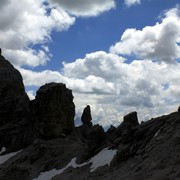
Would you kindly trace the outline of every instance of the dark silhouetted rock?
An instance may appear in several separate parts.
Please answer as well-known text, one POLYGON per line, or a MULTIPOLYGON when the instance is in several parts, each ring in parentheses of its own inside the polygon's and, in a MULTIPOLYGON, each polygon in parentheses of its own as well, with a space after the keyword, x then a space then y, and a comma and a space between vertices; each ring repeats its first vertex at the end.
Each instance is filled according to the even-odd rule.
POLYGON ((80 135, 80 139, 87 145, 83 153, 82 154, 81 158, 81 162, 83 162, 88 159, 94 155, 102 149, 106 139, 106 133, 104 131, 103 127, 97 124, 98 125, 90 126, 89 124, 85 124, 79 127, 78 126, 78 131, 80 135))
POLYGON ((65 84, 59 83, 50 83, 41 87, 37 92, 36 98, 35 99, 33 103, 33 120, 36 124, 37 134, 38 132, 38 137, 47 138, 56 138, 61 136, 65 134, 68 134, 73 131, 74 127, 75 106, 73 102, 73 98, 72 91, 66 88, 65 84))
POLYGON ((122 137, 122 141, 125 142, 131 141, 131 140, 133 137, 134 129, 139 125, 137 116, 137 112, 132 112, 130 113, 125 116, 124 115, 124 119, 122 123, 118 127, 116 131, 119 137, 120 136, 122 137))
POLYGON ((133 111, 135 112, 132 112, 128 114, 125 116, 124 117, 124 123, 128 123, 133 127, 137 127, 135 126, 139 125, 138 119, 137 116, 137 112, 133 111))
POLYGON ((12 121, 16 122, 22 120, 24 111, 24 107, 29 103, 29 99, 26 93, 25 94, 25 89, 23 84, 22 77, 18 70, 13 67, 3 56, 0 56, 0 85, 1 83, 0 90, 0 127, 12 121))
POLYGON ((149 120, 139 124, 136 111, 124 116, 123 122, 117 127, 111 126, 105 134, 103 127, 97 124, 93 126, 91 121, 92 119, 89 105, 83 110, 82 119, 83 125, 79 127, 74 127, 74 118, 75 110, 72 93, 63 83, 50 83, 43 86, 37 91, 36 100, 30 101, 25 92, 24 87, 20 73, 7 61, 0 54, 0 156, 0 179, 5 180, 10 180, 14 179, 23 180, 30 180, 36 178, 43 172, 50 173, 55 172, 59 173, 51 180, 68 179, 87 179, 91 180, 98 179, 108 180, 110 179, 117 180, 121 179, 125 180, 134 179, 180 179, 180 106, 177 112, 149 120), (10 156, 6 154, 20 149, 24 149, 3 163, 3 155, 10 156), (91 173, 92 167, 105 162, 110 163, 110 169, 108 165, 98 167, 95 172, 91 173), (116 153, 111 162, 109 162, 109 158, 116 153), (74 163, 83 163, 78 166, 74 163), (112 155, 112 149, 115 149, 112 155))
POLYGON ((108 143, 112 144, 117 137, 118 137, 116 133, 116 126, 115 128, 112 124, 109 129, 108 129, 106 133, 106 137, 108 142, 106 143, 110 144, 108 143))
POLYGON ((109 129, 108 128, 107 133, 109 133, 110 134, 115 132, 116 131, 116 127, 112 125, 111 125, 109 129))
POLYGON ((83 124, 87 124, 91 122, 92 119, 91 114, 91 110, 89 105, 88 105, 84 108, 81 118, 81 120, 83 124))
POLYGON ((87 137, 88 141, 88 144, 91 146, 99 147, 102 142, 104 141, 105 137, 105 133, 103 127, 97 124, 93 126, 88 133, 87 137))
POLYGON ((23 84, 22 77, 18 70, 13 67, 3 56, 0 56, 0 85, 1 83, 0 90, 0 148, 3 146, 10 150, 17 149, 21 148, 33 142, 33 138, 32 125, 30 121, 30 111, 29 107, 30 101, 26 93, 25 94, 25 89, 23 84))

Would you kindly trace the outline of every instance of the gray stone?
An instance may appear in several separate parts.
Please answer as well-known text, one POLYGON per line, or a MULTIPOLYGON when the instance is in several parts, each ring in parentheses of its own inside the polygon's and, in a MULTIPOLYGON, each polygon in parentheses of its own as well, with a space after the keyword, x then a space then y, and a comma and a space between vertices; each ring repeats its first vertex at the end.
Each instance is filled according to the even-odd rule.
POLYGON ((33 120, 35 123, 36 132, 38 133, 37 137, 48 138, 55 138, 63 136, 72 132, 74 128, 75 104, 74 106, 72 91, 66 88, 65 84, 59 83, 48 83, 50 84, 46 84, 40 88, 37 92, 36 98, 35 99, 33 103, 33 120))
POLYGON ((23 83, 22 77, 18 70, 13 67, 3 56, 0 56, 0 85, 1 83, 0 90, 0 127, 9 123, 13 121, 17 122, 22 120, 22 114, 26 111, 24 110, 29 103, 29 99, 26 93, 25 94, 25 89, 23 83), (17 114, 21 114, 20 116, 17 114))
POLYGON ((91 110, 89 105, 88 105, 84 108, 81 118, 81 120, 83 124, 87 124, 91 122, 92 119, 91 114, 91 110))

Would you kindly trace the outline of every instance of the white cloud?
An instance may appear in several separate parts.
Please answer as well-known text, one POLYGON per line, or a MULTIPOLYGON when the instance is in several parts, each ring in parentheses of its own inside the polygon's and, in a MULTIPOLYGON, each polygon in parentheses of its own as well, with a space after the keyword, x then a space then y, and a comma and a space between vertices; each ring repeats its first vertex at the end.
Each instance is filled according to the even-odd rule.
MULTIPOLYGON (((51 41, 51 31, 55 30, 59 31, 66 30, 75 22, 75 17, 68 15, 67 11, 77 16, 94 16, 115 7, 114 1, 108 0, 103 2, 97 1, 75 1, 71 4, 67 1, 59 1, 58 8, 51 9, 50 6, 43 4, 43 1, 22 0, 20 4, 17 0, 9 0, 4 2, 0 1, 0 8, 2 16, 0 18, 0 43, 3 50, 3 54, 15 64, 22 74, 26 87, 36 86, 38 87, 46 83, 53 82, 61 82, 66 84, 68 88, 72 89, 75 99, 77 116, 80 117, 83 109, 89 103, 92 108, 92 115, 95 123, 99 123, 105 126, 112 124, 117 125, 122 121, 122 117, 131 111, 137 110, 141 120, 147 119, 151 117, 175 110, 180 100, 179 88, 180 80, 180 64, 167 64, 164 62, 171 62, 180 56, 179 44, 180 40, 180 22, 177 8, 167 11, 161 22, 154 25, 146 27, 141 30, 131 29, 127 29, 121 37, 121 41, 111 47, 111 52, 100 51, 87 54, 84 58, 78 59, 71 63, 63 63, 63 68, 59 71, 46 70, 39 72, 22 68, 22 64, 34 67, 45 64, 49 60, 51 55, 46 42, 51 41), (143 61, 135 60, 129 64, 126 63, 126 59, 118 55, 135 55, 143 59, 143 61), (33 45, 39 45, 41 48, 37 50, 33 49, 33 45), (153 59, 162 61, 160 63, 153 62, 153 59), (81 6, 78 6, 80 2, 81 6)), ((34 98, 34 92, 28 91, 30 98, 34 98)))
POLYGON ((141 0, 125 0, 125 4, 129 7, 133 5, 136 5, 141 3, 141 0))
POLYGON ((30 100, 36 99, 35 98, 34 91, 31 90, 27 92, 27 94, 30 100))
POLYGON ((68 88, 72 89, 73 91, 77 114, 76 119, 79 119, 84 108, 87 104, 91 105, 94 124, 99 123, 104 126, 108 126, 111 124, 118 125, 122 120, 124 115, 134 110, 138 111, 139 120, 148 120, 148 118, 170 112, 176 109, 180 100, 180 96, 178 88, 180 83, 179 76, 180 78, 180 64, 172 65, 164 63, 157 63, 150 60, 145 60, 141 61, 135 60, 129 64, 126 63, 123 58, 113 54, 100 51, 85 55, 85 59, 78 59, 72 63, 64 63, 64 67, 61 69, 61 73, 57 71, 49 71, 35 72, 23 69, 19 69, 23 75, 25 86, 33 86, 31 85, 39 86, 48 82, 62 82, 66 84, 68 88))
POLYGON ((3 53, 13 64, 17 66, 21 66, 25 65, 31 67, 35 67, 46 64, 47 61, 49 61, 52 55, 47 48, 47 43, 51 41, 51 32, 55 30, 58 31, 68 30, 70 26, 74 24, 76 18, 68 14, 75 14, 78 16, 94 16, 98 15, 103 12, 115 7, 115 2, 112 0, 106 0, 105 2, 97 1, 75 1, 71 2, 67 1, 57 1, 56 6, 52 5, 54 1, 50 1, 42 0, 38 1, 26 0, 22 0, 20 4, 18 0, 9 0, 5 1, 0 1, 0 9, 1 13, 0 22, 0 42, 3 53), (38 45, 40 48, 33 48, 34 45, 38 45))
POLYGON ((103 51, 99 51, 94 53, 86 54, 86 55, 84 59, 77 59, 75 62, 71 63, 63 63, 64 67, 63 71, 65 76, 70 77, 72 76, 81 79, 91 75, 98 77, 104 78, 109 80, 110 79, 118 78, 119 74, 119 69, 125 59, 116 55, 111 53, 107 53, 103 51), (112 70, 113 68, 113 72, 112 70))
POLYGON ((18 69, 21 73, 23 77, 23 79, 25 86, 39 86, 37 87, 44 85, 45 83, 56 82, 60 82, 65 83, 65 82, 64 78, 65 79, 59 72, 55 71, 47 70, 39 72, 29 70, 21 68, 18 67, 18 69))
MULTIPOLYGON (((109 83, 112 85, 113 89, 110 94, 103 94, 104 87, 99 89, 98 96, 94 95, 98 93, 94 90, 91 95, 85 94, 83 96, 83 88, 81 91, 82 94, 77 96, 79 98, 75 98, 76 102, 81 109, 79 113, 83 112, 81 108, 87 104, 92 104, 92 112, 97 119, 101 124, 110 124, 110 122, 114 122, 115 125, 119 119, 119 123, 121 119, 117 117, 117 113, 121 117, 126 114, 121 114, 122 111, 127 113, 131 111, 136 110, 141 113, 140 118, 143 119, 150 118, 151 114, 155 116, 155 113, 152 113, 152 109, 159 108, 159 114, 158 114, 156 110, 156 115, 167 112, 162 110, 165 108, 163 107, 171 104, 174 109, 173 102, 176 101, 176 106, 178 106, 177 102, 180 98, 178 91, 172 94, 171 92, 176 89, 175 86, 179 86, 180 80, 177 79, 180 75, 180 70, 179 72, 180 65, 169 65, 165 63, 158 64, 150 60, 138 61, 134 61, 130 64, 126 64, 121 57, 118 57, 114 55, 115 59, 113 57, 111 53, 110 54, 103 52, 94 52, 96 53, 87 54, 84 59, 79 59, 72 63, 64 64, 64 75, 70 78, 85 80, 88 76, 90 74, 96 79, 100 78, 108 84, 109 83), (169 83, 169 87, 165 90, 164 86, 169 83), (147 113, 146 109, 149 109, 149 113, 147 113), (142 112, 146 112, 145 114, 142 112)), ((101 83, 96 83, 95 86, 97 88, 101 86, 101 83)), ((86 84, 86 88, 89 89, 89 84, 86 84)))
POLYGON ((142 59, 146 58, 160 61, 164 61, 170 63, 174 62, 177 58, 180 58, 180 47, 178 43, 180 42, 180 21, 179 10, 178 8, 174 8, 169 11, 166 12, 164 18, 161 23, 157 23, 153 26, 147 26, 145 27, 141 30, 131 29, 127 29, 123 34, 120 41, 110 48, 110 52, 125 55, 135 55, 139 58, 143 58, 142 59))
POLYGON ((100 0, 90 0, 92 1, 84 0, 78 0, 74 1, 70 0, 49 0, 53 5, 60 8, 65 10, 69 13, 76 16, 96 16, 100 14, 113 8, 115 8, 115 1, 113 0, 104 0, 103 2, 100 0))
POLYGON ((46 64, 46 62, 50 60, 50 59, 48 55, 44 50, 36 50, 29 48, 25 49, 15 50, 9 49, 5 49, 3 50, 3 54, 5 54, 5 55, 14 65, 18 65, 22 66, 23 65, 27 65, 31 67, 35 67, 37 66, 46 64))
POLYGON ((34 44, 35 45, 40 44, 44 44, 51 40, 51 31, 55 30, 59 31, 66 30, 74 23, 75 19, 74 17, 70 17, 65 11, 61 10, 53 9, 49 9, 48 5, 42 4, 46 0, 37 1, 27 0, 23 0, 20 2, 17 0, 10 0, 5 2, 2 6, 0 6, 1 15, 0 20, 0 43, 3 50, 3 54, 8 58, 12 60, 13 58, 13 64, 18 65, 26 65, 34 67, 40 65, 45 64, 49 59, 49 54, 43 49, 36 50, 32 48, 34 44))

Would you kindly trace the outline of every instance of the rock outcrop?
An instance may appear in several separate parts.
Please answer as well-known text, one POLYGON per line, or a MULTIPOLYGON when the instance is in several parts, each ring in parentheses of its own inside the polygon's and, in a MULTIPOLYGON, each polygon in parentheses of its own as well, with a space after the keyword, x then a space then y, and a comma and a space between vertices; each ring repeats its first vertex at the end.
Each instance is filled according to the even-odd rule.
POLYGON ((37 92, 36 99, 32 101, 30 101, 26 93, 20 72, 11 65, 4 57, 0 55, 0 117, 0 150, 2 147, 6 147, 7 151, 11 151, 20 149, 30 144, 37 138, 45 138, 43 139, 56 138, 71 133, 74 129, 74 123, 75 107, 73 102, 73 98, 72 91, 66 88, 65 84, 57 83, 53 83, 47 84, 41 87, 37 92))
POLYGON ((25 89, 23 84, 22 77, 18 70, 13 67, 3 56, 0 56, 0 85, 1 83, 0 90, 0 148, 3 146, 10 150, 22 148, 22 147, 32 143, 33 135, 31 123, 29 117, 29 105, 30 101, 26 93, 25 94, 25 89))
POLYGON ((83 124, 89 124, 90 123, 92 119, 90 106, 88 105, 84 108, 81 118, 81 120, 83 124))
POLYGON ((24 108, 29 103, 29 99, 26 93, 25 94, 25 89, 23 84, 22 77, 18 70, 13 67, 3 56, 0 56, 0 85, 1 83, 0 90, 0 127, 9 123, 12 121, 18 122, 19 121, 23 118, 24 108))
POLYGON ((1 85, 0 90, 0 179, 5 180, 10 180, 14 179, 23 180, 31 180, 38 177, 44 171, 53 175, 52 180, 64 179, 74 179, 72 180, 87 179, 91 180, 98 179, 108 180, 110 179, 117 180, 121 179, 126 180, 137 180, 180 179, 180 106, 177 111, 167 115, 152 119, 143 123, 139 124, 136 111, 124 116, 123 122, 117 127, 111 126, 105 133, 102 126, 92 124, 91 110, 89 105, 84 109, 81 120, 83 124, 79 127, 74 127, 74 123, 75 107, 73 101, 72 91, 66 88, 65 84, 59 83, 50 83, 43 86, 38 90, 35 100, 30 101, 25 92, 24 87, 20 73, 2 56, 0 56, 0 81, 1 85), (11 158, 6 160, 7 157, 14 154, 7 154, 13 151, 19 151, 11 158), (89 168, 93 166, 98 166, 94 172, 89 168), (113 157, 113 160, 110 162, 108 157, 113 157), (99 166, 103 161, 103 166, 99 166), (113 150, 113 156, 110 154, 113 150), (108 160, 104 165, 107 157, 108 160))
POLYGON ((99 124, 93 125, 91 121, 92 119, 91 113, 91 109, 89 105, 87 105, 84 109, 82 114, 81 119, 83 123, 81 126, 77 128, 78 133, 80 138, 84 143, 85 141, 86 147, 83 153, 81 161, 86 160, 91 157, 103 148, 103 144, 105 143, 106 139, 106 135, 102 126, 98 125, 99 124))
POLYGON ((66 88, 65 84, 59 83, 50 83, 41 87, 37 92, 36 98, 33 102, 33 121, 34 121, 36 125, 35 127, 38 134, 37 136, 43 138, 55 138, 66 135, 73 131, 74 127, 75 106, 73 102, 73 98, 72 91, 66 88))

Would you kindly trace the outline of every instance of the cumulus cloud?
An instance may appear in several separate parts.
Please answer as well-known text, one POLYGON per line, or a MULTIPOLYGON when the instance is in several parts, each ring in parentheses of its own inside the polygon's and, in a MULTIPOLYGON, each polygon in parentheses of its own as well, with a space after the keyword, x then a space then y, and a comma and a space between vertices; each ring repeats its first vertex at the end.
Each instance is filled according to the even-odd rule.
POLYGON ((140 4, 141 2, 141 0, 125 0, 125 2, 126 6, 131 7, 129 6, 140 4))
POLYGON ((55 6, 61 8, 65 10, 69 13, 76 16, 96 16, 100 14, 105 11, 107 11, 113 8, 115 8, 115 1, 113 0, 104 0, 103 2, 103 4, 101 0, 90 0, 92 1, 86 0, 78 0, 74 1, 70 0, 48 0, 55 6))
POLYGON ((75 22, 75 18, 68 15, 64 10, 50 9, 49 6, 44 4, 45 0, 39 1, 23 0, 20 2, 17 0, 10 0, 6 1, 1 1, 0 12, 1 10, 0 25, 0 43, 3 50, 5 56, 10 59, 13 59, 13 64, 18 65, 26 65, 34 67, 40 65, 45 64, 49 59, 48 54, 44 49, 34 50, 32 45, 43 44, 51 40, 51 31, 55 30, 59 31, 66 30, 75 22), (13 58, 10 57, 13 56, 13 58))
POLYGON ((27 92, 27 96, 28 95, 30 100, 36 99, 35 98, 34 91, 31 90, 27 92))
MULTIPOLYGON (((140 61, 136 60, 129 64, 127 64, 119 58, 119 61, 107 58, 110 54, 104 52, 104 56, 103 61, 97 58, 99 54, 103 54, 103 52, 94 52, 96 53, 89 54, 83 59, 79 59, 72 63, 64 64, 64 75, 69 78, 80 79, 85 81, 87 77, 86 70, 87 72, 89 68, 89 73, 96 79, 100 78, 107 83, 112 84, 113 90, 108 94, 103 94, 104 86, 98 94, 98 96, 96 91, 94 91, 89 95, 83 92, 83 88, 81 93, 75 94, 75 101, 77 105, 79 114, 81 113, 83 108, 86 104, 90 104, 92 107, 92 113, 95 118, 94 122, 99 122, 105 126, 109 124, 114 124, 116 125, 122 121, 122 118, 125 114, 135 110, 138 111, 140 120, 148 120, 148 118, 172 111, 176 109, 180 100, 179 89, 178 87, 180 82, 178 78, 180 75, 180 70, 179 72, 180 65, 169 65, 165 63, 158 63, 148 60, 140 61), (88 57, 94 57, 95 63, 99 66, 93 65, 93 59, 88 57), (109 76, 113 75, 113 78, 108 77, 106 73, 109 73, 109 76), (106 68, 108 66, 103 66, 103 64, 112 64, 106 68), (101 62, 96 62, 98 60, 101 62), (113 68, 116 66, 117 68, 113 68), (71 74, 68 72, 72 72, 71 74)), ((100 82, 96 84, 96 88, 102 85, 100 82)), ((88 88, 89 84, 86 84, 86 88, 88 88)), ((71 86, 72 90, 75 87, 71 86)))
POLYGON ((75 62, 71 63, 67 63, 63 62, 64 67, 63 71, 65 76, 69 77, 73 75, 74 77, 82 79, 88 76, 89 75, 93 75, 93 76, 105 78, 109 80, 110 79, 118 78, 119 74, 119 69, 125 59, 116 55, 111 53, 107 53, 103 51, 99 51, 94 53, 86 54, 86 55, 84 59, 77 59, 75 62))
POLYGON ((129 64, 127 64, 124 58, 111 53, 107 53, 102 51, 92 53, 88 54, 83 58, 70 63, 64 63, 64 65, 60 72, 47 70, 40 72, 36 72, 23 69, 19 69, 23 75, 25 86, 39 86, 48 82, 61 82, 66 84, 68 88, 72 89, 75 99, 74 99, 76 106, 76 120, 79 121, 83 108, 88 104, 90 104, 92 108, 92 113, 94 123, 99 123, 107 126, 111 124, 118 125, 122 120, 125 114, 135 110, 138 111, 140 121, 141 120, 148 120, 148 118, 172 111, 177 107, 180 100, 179 88, 180 80, 179 81, 180 73, 180 64, 172 65, 165 63, 157 63, 150 60, 135 60, 129 64))
MULTIPOLYGON (((121 37, 121 41, 112 46, 109 52, 100 51, 87 54, 82 59, 77 59, 71 63, 63 62, 63 68, 59 71, 45 70, 40 72, 22 68, 23 65, 34 67, 45 64, 50 58, 50 52, 46 42, 51 41, 51 33, 53 30, 60 31, 67 30, 75 21, 76 16, 96 16, 103 12, 115 7, 115 1, 111 0, 107 0, 102 3, 101 1, 82 1, 80 0, 71 2, 67 1, 63 1, 49 0, 50 5, 44 0, 40 1, 22 0, 20 4, 18 0, 8 0, 6 1, 0 1, 0 6, 1 14, 0 21, 0 43, 3 49, 3 53, 19 70, 22 74, 26 87, 34 86, 38 87, 46 83, 53 82, 61 82, 66 84, 68 88, 73 89, 74 99, 76 105, 77 119, 79 118, 84 107, 89 103, 92 108, 92 115, 95 123, 99 123, 107 126, 110 124, 118 125, 122 120, 123 116, 131 111, 137 110, 140 120, 146 120, 151 117, 175 110, 180 100, 179 88, 180 80, 180 64, 170 64, 164 63, 175 61, 180 55, 179 47, 180 39, 180 29, 178 7, 166 12, 159 23, 146 27, 141 30, 131 29, 127 29, 121 37), (137 59, 142 58, 143 60, 135 60, 128 64, 122 55, 135 55, 137 59), (38 49, 33 48, 34 45, 40 45, 38 49), (153 62, 158 59, 161 63, 153 62)), ((34 92, 27 88, 29 97, 34 99, 34 92)), ((125 1, 131 5, 140 1, 125 1)))
POLYGON ((115 7, 115 2, 112 0, 106 0, 105 2, 97 1, 84 1, 80 0, 76 1, 67 1, 45 0, 37 1, 27 0, 23 0, 20 2, 17 0, 7 0, 5 1, 0 1, 0 9, 1 13, 0 22, 0 42, 3 53, 13 64, 17 66, 21 66, 25 65, 31 67, 35 67, 46 64, 46 62, 50 60, 51 56, 50 52, 47 49, 47 45, 45 45, 51 41, 51 32, 55 30, 56 31, 61 31, 69 29, 70 26, 74 24, 76 18, 70 15, 83 16, 94 16, 98 15, 115 7), (33 49, 34 45, 39 45, 39 48, 34 48, 33 49))
POLYGON ((138 57, 138 58, 147 59, 152 59, 158 61, 163 61, 169 63, 173 63, 176 59, 180 58, 180 44, 179 46, 180 38, 180 20, 179 11, 178 7, 177 7, 166 12, 164 16, 161 23, 157 22, 154 26, 147 26, 141 30, 131 29, 127 29, 123 34, 120 41, 110 48, 110 52, 123 55, 134 55, 138 57))

